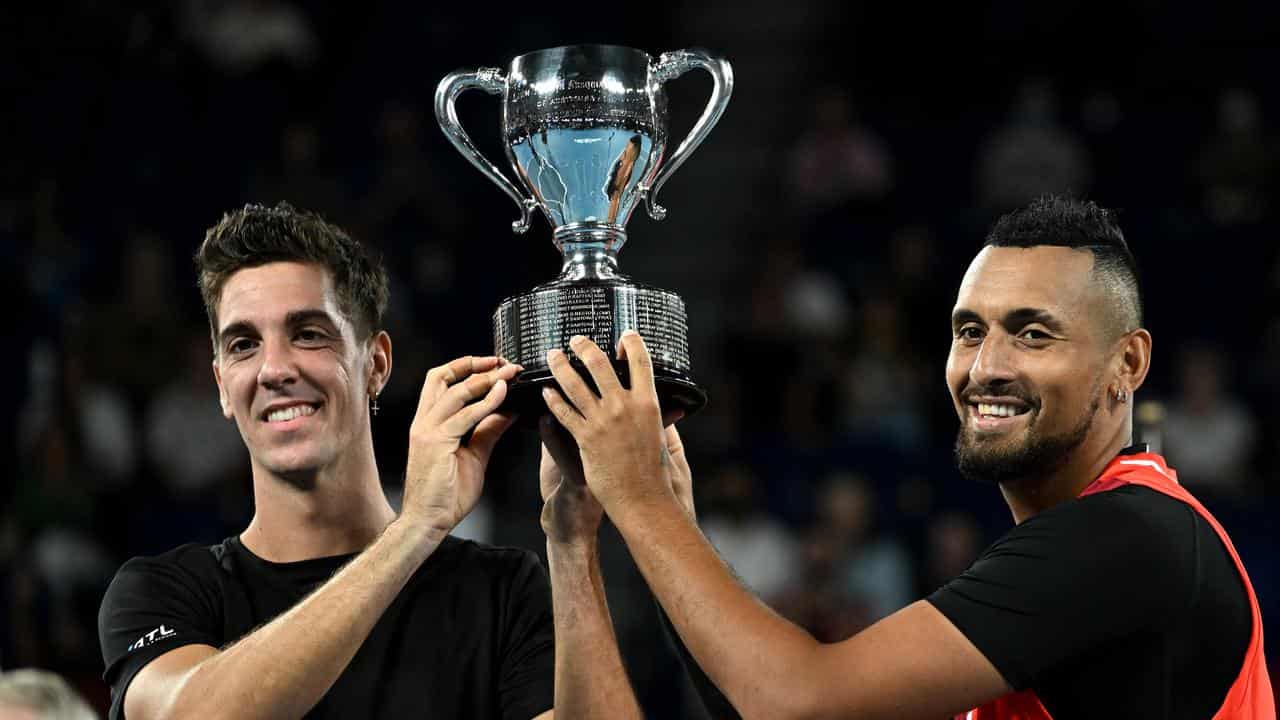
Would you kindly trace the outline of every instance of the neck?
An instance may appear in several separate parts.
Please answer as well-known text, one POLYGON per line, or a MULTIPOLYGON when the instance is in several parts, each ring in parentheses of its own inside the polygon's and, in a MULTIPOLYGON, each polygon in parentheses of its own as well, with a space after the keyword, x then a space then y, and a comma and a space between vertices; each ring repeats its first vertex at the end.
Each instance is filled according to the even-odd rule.
POLYGON ((594 223, 576 223, 555 228, 554 236, 556 245, 562 253, 563 263, 559 281, 608 280, 617 277, 617 252, 625 244, 627 236, 624 227, 614 224, 594 223))
POLYGON ((1065 463, 1047 474, 1001 483, 1000 488, 1016 524, 1060 504, 1074 499, 1099 476, 1120 451, 1132 444, 1132 419, 1127 415, 1123 422, 1111 432, 1088 439, 1071 453, 1065 463))
POLYGON ((395 514, 382 489, 370 438, 367 434, 364 439, 337 461, 303 478, 285 478, 271 472, 253 460, 255 515, 239 540, 253 553, 271 562, 289 562, 358 552, 370 545, 394 518, 395 514))

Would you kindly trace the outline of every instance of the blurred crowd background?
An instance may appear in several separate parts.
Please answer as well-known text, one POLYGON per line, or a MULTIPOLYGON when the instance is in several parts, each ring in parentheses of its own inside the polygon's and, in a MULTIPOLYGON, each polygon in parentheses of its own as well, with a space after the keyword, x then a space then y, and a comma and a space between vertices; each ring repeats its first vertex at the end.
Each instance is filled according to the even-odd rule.
MULTIPOLYGON (((122 561, 189 542, 212 543, 241 530, 252 513, 247 457, 235 427, 219 415, 209 338, 190 259, 206 228, 243 203, 287 201, 319 212, 382 251, 391 272, 395 371, 373 426, 381 470, 393 498, 402 476, 409 424, 424 371, 455 356, 491 350, 490 314, 502 298, 554 277, 560 263, 543 220, 522 238, 509 234, 516 208, 447 144, 430 110, 435 83, 456 67, 503 66, 521 52, 584 41, 629 45, 653 52, 702 45, 731 59, 738 83, 724 119, 663 191, 670 218, 659 224, 636 212, 620 265, 632 277, 681 293, 688 303, 696 375, 713 396, 706 411, 683 422, 703 529, 746 582, 774 607, 825 640, 838 640, 929 592, 962 569, 1012 522, 996 489, 961 480, 950 461, 957 423, 943 379, 951 305, 962 273, 994 218, 1046 192, 1072 192, 1114 209, 1144 272, 1148 322, 1156 340, 1153 371, 1136 399, 1162 403, 1163 420, 1145 430, 1236 539, 1271 625, 1280 622, 1280 571, 1266 506, 1280 468, 1280 168, 1278 48, 1265 37, 1280 21, 1278 4, 1173 6, 1149 1, 966 4, 703 2, 584 6, 229 0, 123 3, 82 0, 11 15, 0 74, 12 104, 0 117, 6 148, 0 170, 0 283, 11 338, 2 435, 8 477, 0 492, 0 667, 57 670, 100 709, 107 702, 94 623, 103 589, 122 561)), ((673 654, 655 628, 654 602, 613 531, 602 545, 610 600, 633 681, 651 717, 700 717, 673 654)), ((458 534, 542 551, 534 434, 524 432, 502 442, 480 506, 458 534)), ((460 100, 460 115, 481 148, 500 160, 498 99, 475 92, 460 100)), ((696 73, 668 85, 673 139, 682 137, 702 110, 711 83, 696 73)))

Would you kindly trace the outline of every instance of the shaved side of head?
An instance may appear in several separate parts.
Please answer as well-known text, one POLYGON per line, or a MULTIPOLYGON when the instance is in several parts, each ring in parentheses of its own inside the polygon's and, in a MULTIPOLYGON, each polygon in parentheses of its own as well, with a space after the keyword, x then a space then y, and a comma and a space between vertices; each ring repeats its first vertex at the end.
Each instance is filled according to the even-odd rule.
POLYGON ((992 247, 1015 247, 1060 246, 1091 253, 1093 257, 1092 278, 1098 290, 1099 303, 1093 310, 1097 315, 1107 342, 1112 342, 1143 326, 1143 301, 1137 265, 1112 212, 1092 202, 1048 194, 1028 206, 1000 217, 983 244, 992 247))

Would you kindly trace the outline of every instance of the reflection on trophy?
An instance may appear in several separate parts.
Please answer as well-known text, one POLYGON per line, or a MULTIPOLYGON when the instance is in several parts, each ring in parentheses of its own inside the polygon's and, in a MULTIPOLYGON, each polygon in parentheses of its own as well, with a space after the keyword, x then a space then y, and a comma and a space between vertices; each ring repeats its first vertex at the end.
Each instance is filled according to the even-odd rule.
MULTIPOLYGON (((544 359, 549 348, 560 348, 573 357, 567 343, 573 335, 585 335, 610 353, 624 330, 637 329, 650 349, 662 408, 694 412, 706 404, 707 393, 692 380, 684 301, 675 293, 638 283, 617 272, 617 254, 627 239, 626 224, 637 204, 643 200, 651 217, 661 220, 666 212, 656 201, 657 191, 706 136, 722 114, 733 88, 732 68, 727 61, 699 50, 678 50, 653 58, 641 51, 617 46, 579 45, 537 51, 516 57, 506 72, 496 67, 454 72, 441 80, 435 95, 435 113, 447 137, 466 158, 516 202, 521 215, 512 225, 516 234, 526 232, 534 208, 540 208, 554 229, 553 241, 564 257, 562 271, 557 279, 503 300, 493 316, 495 352, 526 367, 510 386, 508 406, 541 414, 540 386, 554 382, 544 359), (506 152, 524 193, 480 153, 458 122, 454 105, 459 94, 474 87, 503 97, 501 130, 506 152), (686 138, 668 158, 665 83, 693 69, 705 69, 715 82, 708 105, 686 138)), ((614 363, 626 383, 626 363, 614 363)))

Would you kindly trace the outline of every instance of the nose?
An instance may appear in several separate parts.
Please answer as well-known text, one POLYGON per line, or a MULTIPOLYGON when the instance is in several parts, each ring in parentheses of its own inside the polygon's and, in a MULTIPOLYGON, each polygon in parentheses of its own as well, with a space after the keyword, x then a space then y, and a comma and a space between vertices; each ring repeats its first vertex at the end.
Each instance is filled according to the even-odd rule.
POLYGON ((290 343, 284 340, 274 340, 269 338, 264 340, 261 353, 262 361, 258 375, 258 382, 263 387, 274 390, 282 388, 297 381, 298 373, 290 343))
POLYGON ((985 336, 973 360, 969 373, 971 384, 980 387, 998 386, 1014 380, 1016 376, 1012 365, 1011 338, 1003 333, 991 332, 985 336))

